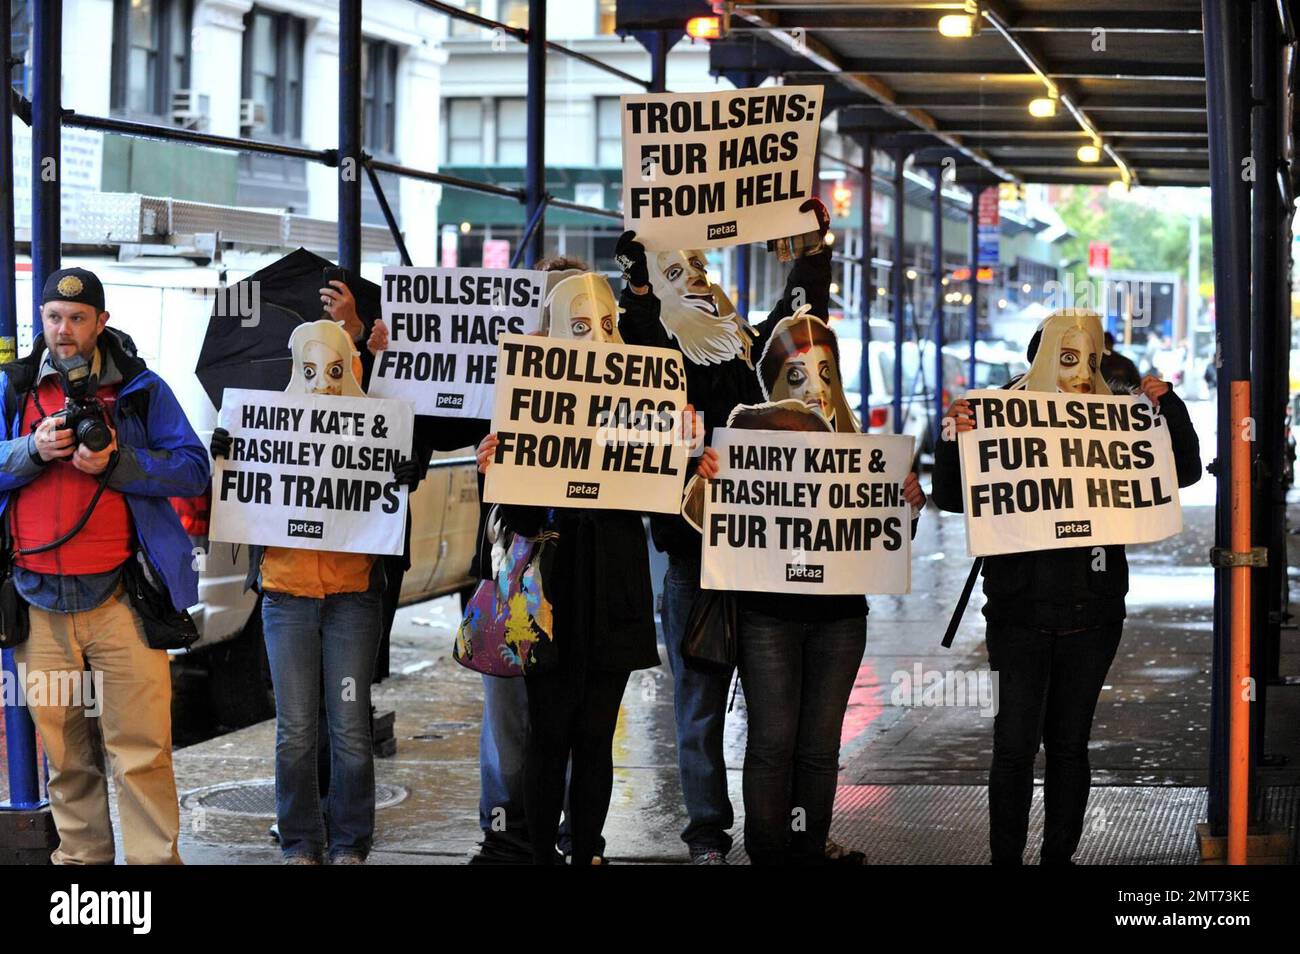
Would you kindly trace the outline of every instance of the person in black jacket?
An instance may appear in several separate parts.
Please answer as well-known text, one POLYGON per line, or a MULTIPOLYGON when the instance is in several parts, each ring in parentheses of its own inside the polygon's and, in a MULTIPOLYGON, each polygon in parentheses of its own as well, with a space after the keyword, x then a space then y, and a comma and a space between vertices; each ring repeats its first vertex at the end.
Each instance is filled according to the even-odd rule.
MULTIPOLYGON (((623 694, 632 671, 658 666, 648 551, 641 514, 629 511, 508 506, 499 507, 503 525, 510 531, 533 538, 546 531, 558 534, 553 554, 544 569, 546 594, 552 606, 553 637, 558 657, 556 670, 525 675, 529 721, 524 774, 524 806, 535 864, 556 864, 555 846, 565 799, 565 773, 572 759, 568 814, 574 864, 603 864, 603 829, 613 785, 612 743, 623 694)), ((552 336, 621 343, 616 327, 617 306, 607 282, 600 276, 588 273, 566 278, 554 288, 548 301, 549 332, 552 336), (563 314, 556 300, 574 303, 573 314, 563 314), (582 287, 575 293, 566 287, 572 282, 582 287)), ((497 436, 489 433, 476 451, 480 473, 487 473, 498 443, 497 436)), ((491 579, 490 552, 483 546, 479 556, 481 577, 491 579)))
MULTIPOLYGON (((689 403, 702 415, 706 441, 715 427, 724 425, 735 407, 764 401, 756 367, 764 336, 750 326, 707 275, 705 254, 698 250, 648 253, 630 230, 619 238, 614 257, 624 273, 619 330, 626 343, 681 350, 686 373, 689 403)), ((663 584, 662 618, 665 647, 674 682, 674 709, 680 781, 689 822, 681 835, 695 864, 724 864, 733 840, 729 830, 734 822, 723 749, 723 730, 732 673, 704 672, 686 668, 680 650, 691 608, 699 594, 701 537, 679 515, 651 514, 652 543, 669 558, 663 584)), ((782 298, 771 313, 767 329, 802 305, 810 302, 816 314, 827 314, 831 276, 830 252, 795 259, 782 298)), ((815 213, 823 235, 829 227, 829 213, 818 199, 809 199, 800 210, 815 213)))
MULTIPOLYGON (((989 781, 991 857, 994 864, 1022 864, 1033 786, 1033 766, 1040 744, 1046 748, 1045 827, 1040 861, 1045 864, 1069 864, 1081 837, 1090 785, 1087 748, 1097 700, 1121 638, 1129 580, 1124 546, 1116 545, 1016 553, 983 558, 987 650, 990 666, 998 675, 999 706, 995 717, 993 757, 989 781)), ((1099 367, 1104 345, 1099 317, 1091 312, 1063 311, 1049 316, 1029 344, 1030 371, 1009 387, 1081 393, 1110 394, 1099 367)), ((1141 379, 1139 391, 1155 404, 1169 429, 1180 487, 1194 484, 1201 475, 1199 444, 1186 407, 1168 383, 1152 376, 1141 379)), ((975 427, 969 402, 959 398, 947 411, 943 439, 936 448, 932 496, 938 507, 954 513, 964 510, 956 434, 975 427)))

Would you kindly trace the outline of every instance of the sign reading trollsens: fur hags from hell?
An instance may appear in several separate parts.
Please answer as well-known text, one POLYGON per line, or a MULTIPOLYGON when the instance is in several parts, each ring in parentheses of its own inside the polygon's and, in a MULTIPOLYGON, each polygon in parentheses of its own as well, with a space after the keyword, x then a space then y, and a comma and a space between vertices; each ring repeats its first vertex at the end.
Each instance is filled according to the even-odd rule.
POLYGON ((429 416, 483 418, 490 417, 498 339, 505 333, 530 333, 539 329, 545 273, 524 270, 388 267, 383 272, 383 317, 390 333, 390 346, 377 356, 369 394, 412 401, 417 413, 429 416))
POLYGON ((501 339, 492 429, 499 441, 485 481, 484 500, 495 503, 678 513, 689 450, 681 438, 681 415, 686 403, 686 381, 680 353, 674 350, 508 334, 501 339))
POLYGON ((216 459, 213 475, 211 541, 373 554, 402 554, 409 491, 393 481, 396 464, 411 455, 413 412, 409 402, 325 395, 305 395, 245 389, 225 389, 219 423, 230 432, 232 444, 229 456, 216 459))
POLYGON ((702 588, 829 595, 902 594, 910 591, 911 508, 902 495, 902 484, 910 469, 914 442, 910 436, 845 433, 813 433, 720 428, 714 431, 712 443, 719 455, 719 475, 706 483, 703 522, 702 588))
POLYGON ((979 556, 1086 546, 1153 542, 1177 535, 1182 526, 1176 471, 1168 425, 1146 397, 1116 396, 1109 397, 1002 390, 976 390, 966 395, 974 414, 976 428, 958 435, 969 554, 979 556))
POLYGON ((819 131, 821 86, 781 86, 701 94, 652 94, 621 97, 624 168, 623 211, 627 225, 649 251, 714 248, 802 234, 818 227, 812 213, 799 213, 799 205, 814 195, 813 164, 819 131))

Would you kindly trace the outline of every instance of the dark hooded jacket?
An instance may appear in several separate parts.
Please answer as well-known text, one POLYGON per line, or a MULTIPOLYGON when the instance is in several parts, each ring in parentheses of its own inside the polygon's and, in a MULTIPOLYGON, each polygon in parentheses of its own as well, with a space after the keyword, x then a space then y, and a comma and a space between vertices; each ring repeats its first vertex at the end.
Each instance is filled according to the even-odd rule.
MULTIPOLYGON (((987 620, 1058 631, 1090 628, 1123 620, 1126 615, 1125 597, 1129 587, 1128 567, 1124 545, 1104 546, 1105 561, 1098 561, 1092 546, 991 556, 983 558, 982 577, 986 603, 983 611, 987 620)), ((1168 424, 1180 488, 1194 484, 1201 476, 1200 444, 1183 401, 1171 390, 1160 398, 1159 409, 1168 424)), ((937 442, 931 499, 942 509, 954 513, 964 511, 959 458, 955 439, 937 442)))

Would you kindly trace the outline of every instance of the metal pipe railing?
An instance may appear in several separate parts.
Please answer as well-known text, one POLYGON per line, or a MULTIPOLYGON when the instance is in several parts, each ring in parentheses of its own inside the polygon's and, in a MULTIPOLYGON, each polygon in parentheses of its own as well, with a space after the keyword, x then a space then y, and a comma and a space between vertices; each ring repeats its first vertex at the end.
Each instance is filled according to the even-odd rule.
MULTIPOLYGON (((528 29, 517 27, 476 14, 454 5, 433 0, 412 0, 417 4, 456 19, 476 25, 489 30, 496 31, 526 45, 530 43, 530 34, 528 29)), ((651 82, 607 64, 588 54, 582 53, 549 40, 544 40, 544 48, 584 63, 609 74, 650 90, 651 82)))

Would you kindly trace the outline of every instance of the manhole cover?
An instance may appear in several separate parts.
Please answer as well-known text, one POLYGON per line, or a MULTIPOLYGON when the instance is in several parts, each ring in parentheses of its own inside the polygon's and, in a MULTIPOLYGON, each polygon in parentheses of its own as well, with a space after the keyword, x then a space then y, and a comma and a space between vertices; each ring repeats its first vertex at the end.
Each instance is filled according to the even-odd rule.
MULTIPOLYGON (((242 816, 276 818, 274 779, 255 779, 247 781, 208 786, 191 791, 182 798, 182 805, 189 810, 199 809, 242 816)), ((377 809, 392 807, 403 801, 409 794, 404 787, 377 781, 375 789, 377 809)))
POLYGON ((414 736, 413 739, 426 741, 443 739, 447 734, 475 728, 476 723, 457 721, 442 721, 428 724, 423 733, 414 736))

